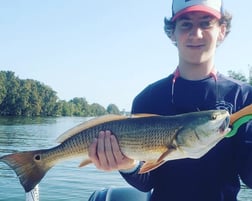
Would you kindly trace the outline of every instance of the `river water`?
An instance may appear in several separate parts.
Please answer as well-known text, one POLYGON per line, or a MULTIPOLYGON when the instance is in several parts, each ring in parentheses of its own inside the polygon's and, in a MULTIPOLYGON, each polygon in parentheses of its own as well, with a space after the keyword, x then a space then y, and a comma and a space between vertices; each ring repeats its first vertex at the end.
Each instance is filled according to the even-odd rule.
MULTIPOLYGON (((113 186, 116 187, 121 187, 128 186, 124 180, 120 176, 117 172, 105 172, 97 170, 92 165, 82 168, 78 168, 81 159, 71 160, 57 165, 48 172, 39 185, 41 201, 67 201, 71 200, 78 201, 87 201, 90 195, 96 190, 113 186)), ((27 150, 49 148, 56 145, 55 139, 66 130, 88 119, 89 118, 77 117, 38 118, 23 118, 11 117, 9 118, 0 118, 0 156, 17 151, 23 151, 27 150)), ((0 201, 21 201, 25 200, 25 193, 15 174, 8 166, 3 163, 0 163, 0 201)), ((247 188, 245 185, 242 185, 242 189, 239 195, 239 201, 252 201, 252 190, 247 188)))

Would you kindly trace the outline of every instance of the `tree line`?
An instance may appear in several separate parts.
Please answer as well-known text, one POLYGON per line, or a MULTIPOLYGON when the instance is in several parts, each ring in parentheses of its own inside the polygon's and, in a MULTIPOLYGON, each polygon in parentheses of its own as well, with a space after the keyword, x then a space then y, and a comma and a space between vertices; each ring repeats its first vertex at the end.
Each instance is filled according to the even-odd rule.
POLYGON ((21 79, 16 76, 14 72, 10 71, 0 71, 0 116, 98 116, 106 114, 120 114, 118 107, 114 104, 109 104, 107 108, 105 108, 101 105, 97 103, 89 104, 85 98, 75 97, 69 101, 61 100, 57 97, 57 93, 50 87, 38 81, 31 79, 21 79))
POLYGON ((247 77, 241 73, 230 70, 228 72, 228 76, 234 78, 234 79, 249 83, 251 86, 252 84, 252 67, 249 68, 249 73, 248 77, 247 77))
MULTIPOLYGON (((85 116, 98 116, 108 114, 118 114, 122 113, 115 104, 109 104, 107 108, 105 108, 101 105, 97 103, 89 104, 85 98, 75 97, 69 101, 61 100, 57 97, 57 93, 50 87, 38 81, 31 79, 21 79, 16 76, 14 72, 10 71, 0 71, 0 116, 85 116)), ((250 68, 248 80, 243 74, 232 71, 228 71, 228 76, 241 81, 247 82, 252 85, 252 68, 250 68)))

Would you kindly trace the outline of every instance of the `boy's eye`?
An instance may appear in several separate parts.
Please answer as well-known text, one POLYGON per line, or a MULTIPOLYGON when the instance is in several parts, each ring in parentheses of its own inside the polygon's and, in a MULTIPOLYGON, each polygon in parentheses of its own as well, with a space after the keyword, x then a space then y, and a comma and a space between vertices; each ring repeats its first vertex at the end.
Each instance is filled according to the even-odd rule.
POLYGON ((186 30, 187 29, 191 29, 193 27, 193 23, 189 22, 181 22, 180 24, 180 28, 186 30))
POLYGON ((189 30, 193 28, 194 26, 199 28, 202 29, 208 29, 212 27, 217 21, 213 20, 209 20, 211 19, 207 20, 203 20, 198 22, 199 23, 194 23, 190 21, 186 21, 182 20, 179 22, 178 23, 178 27, 182 30, 189 30))
POLYGON ((210 27, 214 24, 210 21, 203 21, 199 23, 200 28, 205 29, 211 28, 210 27))

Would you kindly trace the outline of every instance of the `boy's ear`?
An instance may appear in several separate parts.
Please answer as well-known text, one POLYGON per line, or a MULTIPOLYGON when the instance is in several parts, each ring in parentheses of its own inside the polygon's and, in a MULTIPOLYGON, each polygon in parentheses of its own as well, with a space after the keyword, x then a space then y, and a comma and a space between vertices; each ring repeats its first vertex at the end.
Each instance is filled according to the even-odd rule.
POLYGON ((170 36, 170 38, 173 44, 176 44, 177 42, 176 38, 173 32, 170 36))
POLYGON ((171 42, 176 42, 176 38, 175 37, 174 32, 170 34, 170 39, 173 41, 171 42))
POLYGON ((225 24, 221 24, 220 26, 220 30, 218 38, 218 42, 222 42, 225 38, 226 34, 226 31, 227 29, 225 24))

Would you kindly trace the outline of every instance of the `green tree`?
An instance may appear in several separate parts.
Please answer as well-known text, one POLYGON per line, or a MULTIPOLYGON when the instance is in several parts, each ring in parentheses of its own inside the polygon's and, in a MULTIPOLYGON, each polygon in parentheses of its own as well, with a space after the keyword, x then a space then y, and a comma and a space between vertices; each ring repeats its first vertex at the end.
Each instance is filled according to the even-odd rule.
POLYGON ((41 114, 44 116, 54 116, 54 113, 53 113, 56 103, 58 99, 57 95, 56 97, 56 92, 54 91, 48 86, 38 83, 38 91, 39 95, 41 98, 41 102, 42 106, 41 107, 41 114))
POLYGON ((15 76, 14 72, 8 71, 0 71, 0 89, 2 89, 0 93, 0 115, 14 115, 35 116, 42 115, 47 116, 51 116, 56 114, 57 104, 56 106, 57 100, 56 92, 49 87, 37 81, 29 79, 25 80, 20 79, 15 76))
POLYGON ((104 107, 97 103, 94 103, 90 105, 90 112, 89 116, 98 116, 105 115, 107 113, 104 107))
POLYGON ((248 81, 246 77, 241 73, 238 73, 234 71, 230 70, 228 72, 228 76, 234 79, 239 80, 245 82, 247 82, 248 81))
POLYGON ((19 80, 17 79, 16 78, 13 72, 9 71, 8 70, 5 74, 5 81, 6 95, 2 101, 0 108, 1 114, 6 115, 20 115, 20 111, 18 107, 19 107, 18 103, 19 89, 19 80))
POLYGON ((73 103, 69 103, 64 100, 62 101, 60 101, 62 105, 62 107, 61 112, 60 112, 62 116, 73 116, 73 109, 74 111, 73 105, 74 105, 73 103))
POLYGON ((249 84, 252 85, 252 66, 249 66, 249 84))
POLYGON ((6 80, 6 78, 5 73, 1 71, 0 74, 0 104, 1 104, 7 94, 6 92, 7 92, 5 84, 6 80))
POLYGON ((74 109, 75 107, 73 115, 76 116, 88 116, 89 114, 89 107, 88 103, 85 98, 78 98, 77 97, 73 98, 72 100, 69 100, 71 101, 69 102, 74 104, 74 109))
POLYGON ((109 104, 107 108, 107 112, 110 114, 120 114, 120 110, 118 108, 115 104, 109 104))
POLYGON ((80 98, 76 97, 69 101, 61 100, 58 99, 57 94, 52 88, 42 83, 35 80, 29 79, 20 79, 16 77, 14 72, 8 71, 0 71, 0 115, 7 115, 30 116, 61 116, 59 115, 68 116, 98 116, 103 115, 107 113, 116 114, 121 113, 115 104, 110 104, 107 108, 107 110, 102 106, 100 104, 96 103, 89 105, 85 98, 80 98))
POLYGON ((56 102, 53 113, 55 117, 56 116, 62 116, 63 106, 63 102, 59 100, 59 101, 56 102))

